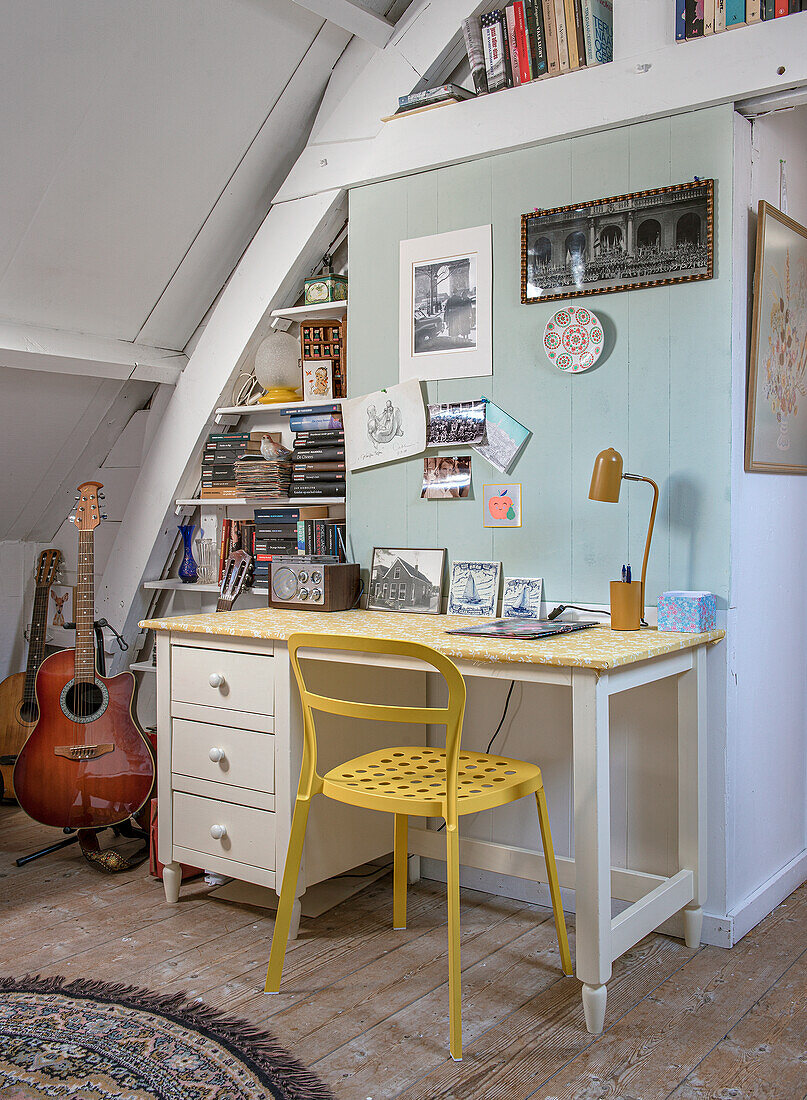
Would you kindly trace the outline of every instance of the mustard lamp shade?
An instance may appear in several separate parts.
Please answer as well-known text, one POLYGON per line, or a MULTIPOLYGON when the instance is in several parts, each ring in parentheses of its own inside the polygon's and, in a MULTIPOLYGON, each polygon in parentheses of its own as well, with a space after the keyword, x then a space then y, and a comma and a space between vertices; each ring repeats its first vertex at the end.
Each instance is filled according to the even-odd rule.
POLYGON ((600 452, 595 460, 590 486, 589 499, 606 502, 618 503, 623 472, 623 462, 622 455, 612 447, 600 452))

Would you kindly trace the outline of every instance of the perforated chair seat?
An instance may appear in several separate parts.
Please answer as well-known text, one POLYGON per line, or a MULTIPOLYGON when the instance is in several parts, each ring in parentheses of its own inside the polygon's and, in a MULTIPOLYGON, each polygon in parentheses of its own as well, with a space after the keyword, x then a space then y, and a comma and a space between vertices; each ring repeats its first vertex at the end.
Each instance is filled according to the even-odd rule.
MULTIPOLYGON (((396 747, 392 749, 375 751, 337 766, 323 776, 323 794, 336 800, 373 809, 424 816, 444 817, 446 805, 446 751, 440 748, 396 747)), ((505 804, 534 793, 542 787, 541 771, 537 765, 490 754, 462 750, 459 755, 458 784, 458 814, 463 815, 505 804)))

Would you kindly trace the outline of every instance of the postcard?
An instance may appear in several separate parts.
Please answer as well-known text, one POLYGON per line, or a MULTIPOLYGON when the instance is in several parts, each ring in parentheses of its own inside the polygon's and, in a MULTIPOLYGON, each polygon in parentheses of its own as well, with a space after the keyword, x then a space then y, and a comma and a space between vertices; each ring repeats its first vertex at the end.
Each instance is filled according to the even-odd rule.
POLYGON ((471 456, 450 457, 446 456, 431 456, 424 458, 424 470, 421 497, 428 499, 448 499, 467 498, 470 492, 471 478, 471 456))
POLYGON ((488 400, 486 412, 486 437, 482 443, 474 445, 474 449, 502 473, 509 473, 531 434, 529 430, 492 402, 488 400))
POLYGON ((521 483, 516 483, 483 484, 483 526, 499 528, 520 527, 522 523, 521 494, 521 483))

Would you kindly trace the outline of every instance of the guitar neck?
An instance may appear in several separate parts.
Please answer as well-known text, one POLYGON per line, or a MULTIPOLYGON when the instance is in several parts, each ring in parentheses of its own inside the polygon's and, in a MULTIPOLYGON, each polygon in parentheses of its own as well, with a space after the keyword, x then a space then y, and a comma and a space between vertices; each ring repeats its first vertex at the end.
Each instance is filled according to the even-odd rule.
POLYGON ((227 612, 231 611, 236 597, 219 597, 217 601, 216 612, 227 612))
POLYGON ((94 621, 94 530, 81 530, 79 534, 77 580, 75 603, 76 638, 75 645, 75 681, 86 682, 95 680, 95 644, 93 627, 94 621))
POLYGON ((23 692, 23 701, 27 704, 33 704, 35 700, 35 686, 36 674, 44 658, 45 639, 50 585, 36 585, 29 636, 29 644, 25 678, 23 692))

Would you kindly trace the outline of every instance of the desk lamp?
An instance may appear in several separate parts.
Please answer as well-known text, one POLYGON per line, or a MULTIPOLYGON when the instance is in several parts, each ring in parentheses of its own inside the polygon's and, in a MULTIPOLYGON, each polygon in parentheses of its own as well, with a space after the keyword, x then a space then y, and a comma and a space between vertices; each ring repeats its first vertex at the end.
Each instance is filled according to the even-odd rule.
POLYGON ((659 494, 658 486, 651 478, 623 472, 623 459, 621 454, 612 447, 599 452, 594 464, 589 494, 589 499, 614 503, 618 502, 622 480, 641 481, 651 485, 654 493, 645 547, 641 576, 641 580, 629 583, 618 581, 611 581, 611 629, 639 630, 643 611, 647 565, 659 494))

